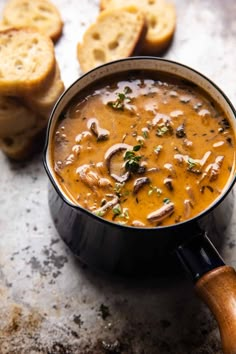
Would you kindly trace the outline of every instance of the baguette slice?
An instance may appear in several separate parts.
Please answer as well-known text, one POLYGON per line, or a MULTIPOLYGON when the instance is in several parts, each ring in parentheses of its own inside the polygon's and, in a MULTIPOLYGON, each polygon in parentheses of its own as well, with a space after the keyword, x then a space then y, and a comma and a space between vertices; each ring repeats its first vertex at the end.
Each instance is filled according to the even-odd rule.
POLYGON ((59 97, 63 92, 65 88, 63 82, 61 78, 60 70, 58 64, 56 63, 55 71, 54 71, 53 75, 49 77, 49 79, 41 89, 31 94, 25 95, 24 100, 27 106, 33 110, 38 112, 42 117, 49 118, 51 112, 54 105, 59 97))
POLYGON ((49 36, 52 40, 56 41, 60 37, 62 33, 63 23, 60 14, 58 10, 50 1, 46 0, 9 0, 3 10, 3 24, 14 27, 32 27, 40 31, 45 35, 49 36))
POLYGON ((100 9, 105 10, 113 8, 117 9, 126 4, 126 6, 135 4, 140 10, 142 10, 146 18, 148 27, 147 35, 145 39, 143 49, 143 53, 148 55, 153 54, 158 54, 164 51, 169 45, 171 41, 175 31, 176 23, 176 13, 175 6, 171 3, 169 3, 164 0, 138 0, 140 1, 132 0, 100 0, 100 9))
POLYGON ((0 139, 0 148, 5 155, 10 159, 17 161, 24 161, 31 158, 36 153, 41 151, 44 145, 45 139, 45 132, 47 125, 48 121, 39 117, 35 126, 21 134, 0 139))
POLYGON ((53 42, 48 37, 43 35, 37 31, 29 28, 23 28, 19 29, 11 29, 0 32, 0 95, 20 96, 27 91, 31 91, 41 86, 45 81, 55 67, 55 59, 53 42))
POLYGON ((8 30, 6 29, 12 28, 12 26, 10 26, 6 25, 3 21, 0 21, 0 31, 8 30))
POLYGON ((19 134, 25 130, 29 129, 35 125, 37 117, 35 113, 28 108, 24 106, 22 102, 18 98, 14 97, 10 97, 0 96, 0 138, 6 137, 12 135, 19 134))
POLYGON ((126 7, 120 8, 119 11, 114 11, 113 9, 104 11, 97 17, 97 21, 88 28, 83 37, 83 42, 77 44, 77 55, 82 71, 85 72, 97 66, 110 61, 130 56, 134 54, 138 46, 142 45, 143 39, 146 33, 146 23, 142 12, 138 10, 135 6, 126 7))

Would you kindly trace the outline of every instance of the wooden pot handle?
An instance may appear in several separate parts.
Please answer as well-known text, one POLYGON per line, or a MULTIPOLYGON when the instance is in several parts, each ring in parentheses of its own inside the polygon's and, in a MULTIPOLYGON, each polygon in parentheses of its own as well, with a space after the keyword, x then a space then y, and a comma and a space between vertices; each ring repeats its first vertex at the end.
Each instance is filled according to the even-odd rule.
POLYGON ((224 354, 236 354, 236 272, 232 267, 226 266, 221 266, 203 275, 195 284, 195 289, 198 295, 205 303, 209 308, 213 314, 218 323, 222 342, 222 346, 224 354))

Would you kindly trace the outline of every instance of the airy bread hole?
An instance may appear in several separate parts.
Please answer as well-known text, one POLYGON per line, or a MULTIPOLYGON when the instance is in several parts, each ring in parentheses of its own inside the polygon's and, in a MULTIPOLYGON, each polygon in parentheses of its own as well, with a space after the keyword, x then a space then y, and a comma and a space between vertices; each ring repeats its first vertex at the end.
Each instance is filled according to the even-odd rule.
POLYGON ((94 49, 93 52, 96 62, 97 61, 102 63, 105 62, 106 58, 105 56, 105 52, 103 50, 99 49, 94 49))
POLYGON ((46 17, 42 14, 43 15, 38 15, 33 18, 34 21, 38 22, 43 21, 47 21, 48 20, 47 17, 46 17))
POLYGON ((155 4, 155 0, 148 0, 148 4, 151 5, 155 4))
POLYGON ((155 28, 157 24, 157 21, 155 17, 153 17, 151 18, 149 23, 151 28, 155 28))
POLYGON ((15 67, 16 65, 17 70, 21 70, 23 67, 23 62, 19 59, 18 58, 15 62, 15 67))
POLYGON ((39 10, 43 12, 51 14, 49 13, 53 12, 48 8, 46 7, 41 5, 40 7, 39 5, 39 10))
POLYGON ((38 44, 38 38, 33 38, 32 43, 34 44, 38 44))
POLYGON ((24 0, 21 4, 22 11, 23 10, 28 10, 29 8, 29 4, 26 0, 24 3, 24 0))
MULTIPOLYGON (((135 7, 131 7, 126 10, 131 14, 137 14, 138 9, 134 6, 135 7)), ((117 18, 119 18, 118 16, 117 18)))
POLYGON ((100 40, 100 34, 96 32, 95 31, 92 35, 93 39, 98 40, 100 40))
POLYGON ((110 42, 108 46, 109 49, 112 50, 116 49, 119 45, 119 42, 117 40, 113 40, 115 41, 110 42))

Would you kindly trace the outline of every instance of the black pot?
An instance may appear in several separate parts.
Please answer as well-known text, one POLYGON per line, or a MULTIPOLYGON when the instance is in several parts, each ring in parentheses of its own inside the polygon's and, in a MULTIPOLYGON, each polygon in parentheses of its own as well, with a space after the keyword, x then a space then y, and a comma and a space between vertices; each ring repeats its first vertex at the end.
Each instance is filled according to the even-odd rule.
POLYGON ((132 70, 143 70, 147 69, 176 75, 193 83, 205 91, 222 107, 234 130, 236 133, 236 113, 231 103, 220 89, 208 79, 194 70, 181 64, 157 58, 147 57, 135 57, 106 64, 91 71, 75 81, 61 97, 55 106, 51 116, 48 128, 44 157, 44 164, 51 183, 49 193, 49 204, 52 217, 59 234, 75 255, 84 263, 100 271, 118 274, 132 275, 173 273, 174 269, 178 269, 176 262, 178 258, 191 275, 194 282, 196 291, 211 310, 218 322, 221 335, 223 350, 225 354, 236 354, 236 273, 233 268, 226 266, 207 235, 220 247, 219 239, 223 240, 224 227, 229 224, 232 213, 232 196, 230 192, 235 182, 235 174, 231 179, 221 195, 211 206, 196 217, 181 223, 164 227, 142 228, 130 227, 109 222, 74 204, 64 193, 57 181, 50 158, 51 142, 55 125, 63 110, 75 95, 82 91, 95 80, 105 78, 111 74, 125 72, 132 70), (173 257, 174 253, 179 257, 173 257))
POLYGON ((193 219, 168 227, 139 228, 123 226, 107 221, 72 203, 64 193, 57 182, 50 159, 50 150, 52 135, 57 120, 64 108, 76 94, 82 91, 90 84, 99 79, 105 78, 109 75, 131 70, 152 70, 176 75, 183 79, 187 79, 203 89, 215 100, 219 102, 234 127, 236 115, 232 105, 224 94, 217 86, 204 76, 190 68, 175 62, 151 57, 135 57, 106 64, 87 73, 72 84, 61 97, 57 103, 52 113, 48 129, 44 158, 45 167, 52 184, 49 195, 49 204, 53 220, 60 235, 75 255, 84 263, 98 270, 111 273, 136 275, 145 274, 162 274, 179 268, 175 266, 176 260, 172 255, 178 246, 193 236, 207 232, 209 236, 219 248, 222 237, 217 237, 229 222, 231 217, 230 194, 225 200, 235 181, 234 177, 231 182, 220 197, 212 206, 193 219))

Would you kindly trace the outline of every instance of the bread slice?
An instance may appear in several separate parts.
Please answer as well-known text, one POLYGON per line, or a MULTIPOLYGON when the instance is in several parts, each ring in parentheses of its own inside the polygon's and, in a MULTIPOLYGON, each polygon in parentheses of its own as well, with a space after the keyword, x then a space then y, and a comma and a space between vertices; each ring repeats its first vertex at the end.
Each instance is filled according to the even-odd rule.
POLYGON ((27 106, 33 110, 38 112, 42 117, 49 118, 51 112, 54 105, 59 97, 63 92, 65 88, 62 79, 61 81, 61 76, 59 66, 56 62, 56 66, 54 71, 45 84, 39 90, 32 93, 24 96, 24 100, 27 106))
POLYGON ((0 95, 18 96, 23 94, 27 91, 31 91, 37 88, 44 83, 48 76, 55 69, 55 58, 53 42, 47 37, 35 30, 27 28, 20 29, 9 29, 4 31, 0 31, 0 95))
POLYGON ((32 157, 36 153, 41 151, 44 145, 45 141, 45 132, 47 125, 47 120, 43 119, 42 120, 40 116, 34 127, 28 130, 21 134, 0 139, 0 148, 5 155, 9 158, 16 161, 24 161, 32 157))
POLYGON ((119 8, 122 6, 135 5, 141 10, 142 10, 146 18, 148 27, 147 35, 145 39, 143 49, 143 54, 152 55, 159 54, 165 50, 169 45, 174 34, 176 25, 176 11, 175 7, 173 3, 169 3, 164 0, 138 0, 140 1, 132 0, 100 0, 100 9, 105 10, 113 8, 119 8))
POLYGON ((138 45, 142 45, 143 39, 146 33, 146 25, 143 13, 134 6, 120 8, 118 12, 112 9, 101 12, 95 23, 90 26, 84 34, 82 43, 78 43, 77 48, 77 55, 82 71, 85 72, 97 66, 110 61, 130 56, 134 54, 137 49, 138 45))
POLYGON ((60 14, 58 10, 50 1, 46 0, 9 0, 6 4, 3 10, 3 23, 10 26, 17 27, 34 27, 45 35, 49 36, 52 40, 56 41, 60 37, 62 33, 63 23, 60 14))
POLYGON ((8 29, 13 27, 11 26, 9 26, 3 23, 3 21, 0 21, 0 31, 1 31, 8 29))
POLYGON ((0 96, 0 138, 6 137, 10 135, 14 135, 22 132, 33 127, 36 123, 37 118, 36 113, 24 106, 22 102, 18 98, 14 97, 10 97, 0 96))

